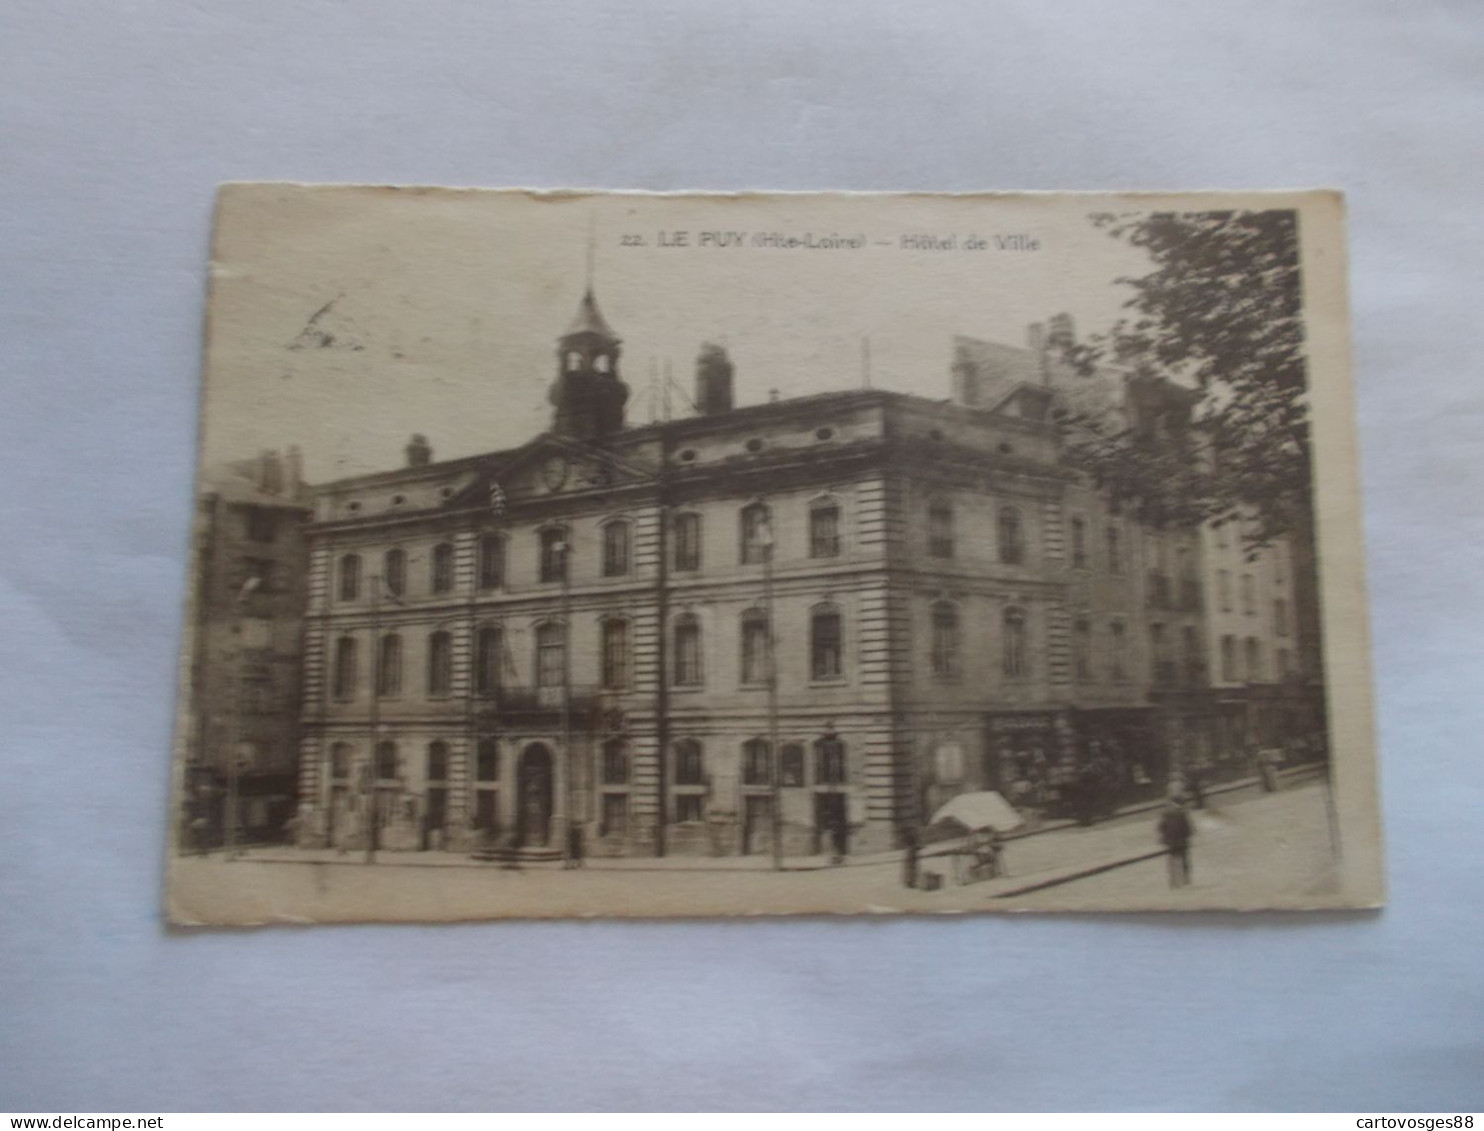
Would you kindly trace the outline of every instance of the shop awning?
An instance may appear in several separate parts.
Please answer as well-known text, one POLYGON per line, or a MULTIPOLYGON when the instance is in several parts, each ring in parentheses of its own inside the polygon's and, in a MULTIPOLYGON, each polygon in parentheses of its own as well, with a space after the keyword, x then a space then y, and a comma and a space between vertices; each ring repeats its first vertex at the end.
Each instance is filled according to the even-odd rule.
POLYGON ((1021 825, 1024 821, 1014 808, 998 792, 984 791, 961 794, 951 799, 937 810, 932 819, 933 824, 947 820, 956 821, 970 831, 993 829, 1003 832, 1011 830, 1021 825))

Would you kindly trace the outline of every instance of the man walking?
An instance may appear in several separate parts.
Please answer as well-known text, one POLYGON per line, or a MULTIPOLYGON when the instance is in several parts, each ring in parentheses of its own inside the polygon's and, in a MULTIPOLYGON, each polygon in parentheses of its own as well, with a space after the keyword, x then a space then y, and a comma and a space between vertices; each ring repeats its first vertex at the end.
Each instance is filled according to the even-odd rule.
POLYGON ((1166 847, 1169 884, 1172 889, 1190 885, 1191 869, 1189 855, 1189 844, 1194 832, 1192 821, 1186 809, 1184 796, 1177 795, 1172 797, 1159 818, 1158 829, 1160 841, 1166 847))

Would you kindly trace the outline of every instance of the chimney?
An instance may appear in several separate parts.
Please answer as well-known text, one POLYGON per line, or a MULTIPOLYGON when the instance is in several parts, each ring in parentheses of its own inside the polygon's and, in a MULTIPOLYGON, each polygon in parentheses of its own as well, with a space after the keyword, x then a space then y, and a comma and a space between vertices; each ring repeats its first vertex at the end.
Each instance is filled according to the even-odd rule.
POLYGON ((729 411, 734 407, 733 390, 734 367, 724 347, 708 342, 701 345, 696 362, 696 391, 695 402, 700 416, 713 415, 729 411))
POLYGON ((1069 347, 1075 343, 1075 328, 1072 316, 1068 313, 1063 312, 1053 316, 1048 320, 1046 335, 1046 347, 1052 349, 1069 347))
POLYGON ((407 467, 419 467, 426 466, 432 462, 433 452, 425 436, 421 434, 413 434, 405 448, 407 467))

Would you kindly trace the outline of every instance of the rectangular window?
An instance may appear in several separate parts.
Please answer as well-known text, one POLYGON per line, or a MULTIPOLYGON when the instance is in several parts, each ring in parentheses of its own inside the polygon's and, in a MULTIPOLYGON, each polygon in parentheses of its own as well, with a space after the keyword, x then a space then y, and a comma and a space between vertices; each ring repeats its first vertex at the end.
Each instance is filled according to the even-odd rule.
POLYGON ((501 629, 491 626, 486 626, 479 629, 476 644, 476 687, 481 694, 491 694, 500 687, 503 662, 503 642, 501 629))
POLYGON ((1072 569, 1086 569, 1088 564, 1087 559, 1086 524, 1082 518, 1078 517, 1071 520, 1071 545, 1072 569))
POLYGON ((1106 531, 1107 563, 1108 572, 1112 574, 1122 574, 1123 568, 1121 535, 1118 527, 1110 525, 1106 531))
POLYGON ((1091 625, 1087 620, 1079 620, 1074 625, 1073 637, 1075 678, 1080 681, 1089 681, 1093 679, 1091 625))
POLYGON ((674 681, 677 686, 700 686, 703 680, 700 627, 694 617, 686 617, 677 622, 674 629, 674 681))
POLYGON ((455 565, 453 546, 447 543, 441 543, 434 548, 432 556, 431 591, 436 594, 448 593, 453 589, 455 565))
POLYGON ((743 509, 740 520, 740 559, 743 564, 758 564, 764 562, 771 553, 773 542, 769 509, 764 505, 758 502, 743 509))
POLYGON ((1274 600, 1274 625, 1275 633, 1279 636, 1288 636, 1288 614, 1286 600, 1279 598, 1274 600))
POLYGON ((1233 635, 1228 634, 1222 636, 1220 645, 1221 655, 1222 679, 1228 682, 1234 682, 1238 679, 1237 666, 1236 641, 1233 635))
POLYGON ((603 573, 605 577, 622 576, 630 572, 630 525, 624 521, 613 521, 603 527, 603 573))
POLYGON ((607 689, 623 689, 629 685, 629 657, 628 622, 620 619, 612 619, 603 621, 602 632, 602 674, 603 686, 607 689))
POLYGON ((1128 680, 1127 634, 1126 627, 1122 622, 1115 621, 1110 624, 1111 673, 1115 683, 1128 680))
POLYGON ((839 525, 840 512, 837 505, 817 505, 810 510, 810 557, 815 558, 835 558, 840 554, 840 542, 839 525))
POLYGON ((446 696, 451 692, 452 674, 452 638, 448 633, 439 631, 432 634, 429 639, 427 691, 430 696, 446 696))
POLYGON ((548 528, 540 533, 540 578, 543 583, 552 583, 564 581, 567 575, 568 544, 566 531, 561 528, 548 528))
POLYGON ((1218 571, 1217 577, 1218 585, 1218 596, 1222 612, 1232 612, 1231 576, 1228 570, 1223 569, 1218 571))
POLYGON ((1247 615, 1255 615, 1256 609, 1254 580, 1251 574, 1243 574, 1241 578, 1241 590, 1243 613, 1247 615))
POLYGON ((826 680, 840 678, 843 668, 842 617, 837 611, 816 611, 811 620, 811 675, 814 680, 826 680))
POLYGON ((948 503, 940 501, 931 504, 928 513, 928 548, 930 556, 945 559, 952 558, 955 552, 954 539, 954 519, 952 507, 948 503))
POLYGON ((931 662, 934 675, 941 679, 957 679, 960 673, 960 636, 957 610, 948 604, 934 607, 932 618, 932 643, 931 662))
POLYGON ((564 686, 566 677, 566 640, 563 626, 555 624, 542 624, 537 630, 536 682, 538 687, 548 688, 564 686))
POLYGON ((503 585, 504 569, 504 540, 499 535, 487 534, 480 539, 479 550, 479 588, 486 591, 498 589, 503 585))
POLYGON ((401 640, 399 636, 392 634, 383 637, 380 646, 377 669, 377 695, 385 697, 395 697, 401 693, 402 665, 401 640))
POLYGON ((765 615, 760 613, 744 614, 741 627, 741 678, 743 683, 754 684, 766 683, 770 675, 770 653, 769 626, 765 615))
POLYGON ((701 515, 692 513, 676 515, 674 522, 674 567, 677 572, 694 572, 700 569, 702 556, 701 549, 701 515))

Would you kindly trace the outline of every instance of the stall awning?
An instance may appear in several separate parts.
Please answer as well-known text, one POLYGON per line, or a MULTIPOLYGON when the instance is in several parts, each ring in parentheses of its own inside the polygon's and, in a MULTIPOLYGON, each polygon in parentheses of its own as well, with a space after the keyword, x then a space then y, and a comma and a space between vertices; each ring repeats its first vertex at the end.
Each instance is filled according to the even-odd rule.
POLYGON ((1005 832, 1020 826, 1024 821, 1014 808, 998 792, 985 791, 960 794, 951 799, 937 810, 932 819, 933 824, 947 820, 956 821, 970 831, 989 829, 1005 832))

